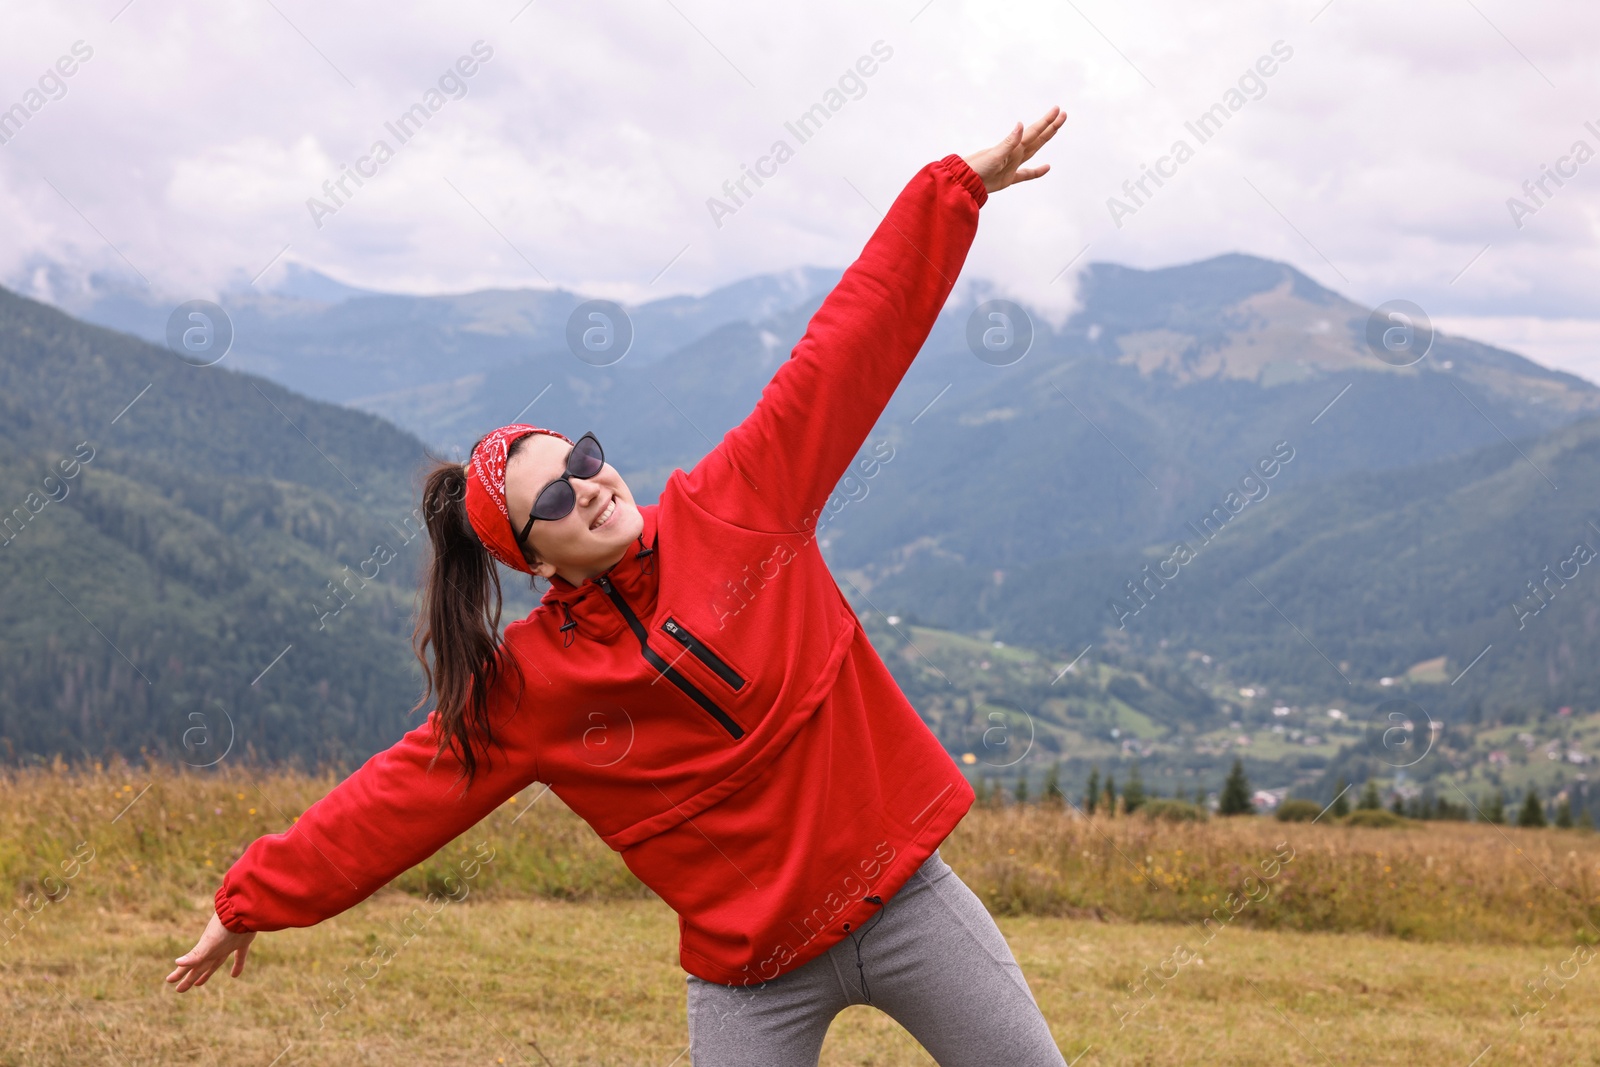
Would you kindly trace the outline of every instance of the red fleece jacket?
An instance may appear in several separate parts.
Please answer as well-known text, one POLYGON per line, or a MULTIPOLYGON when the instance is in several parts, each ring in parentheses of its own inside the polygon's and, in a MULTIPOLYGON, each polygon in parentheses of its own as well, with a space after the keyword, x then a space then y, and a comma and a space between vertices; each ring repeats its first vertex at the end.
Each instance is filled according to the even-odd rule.
POLYGON ((644 506, 642 548, 577 588, 557 577, 534 613, 506 628, 500 655, 514 661, 489 696, 497 742, 469 788, 458 782, 458 763, 446 756, 433 767, 436 713, 314 803, 286 832, 257 839, 228 871, 214 901, 221 921, 235 932, 311 925, 349 908, 462 833, 532 782, 548 783, 680 917, 680 959, 686 972, 726 985, 767 980, 813 959, 856 928, 886 901, 959 822, 974 800, 971 787, 898 688, 828 570, 816 543, 815 522, 930 332, 964 262, 986 194, 982 179, 955 153, 915 174, 764 390, 755 410, 688 473, 674 469, 656 505, 644 506))

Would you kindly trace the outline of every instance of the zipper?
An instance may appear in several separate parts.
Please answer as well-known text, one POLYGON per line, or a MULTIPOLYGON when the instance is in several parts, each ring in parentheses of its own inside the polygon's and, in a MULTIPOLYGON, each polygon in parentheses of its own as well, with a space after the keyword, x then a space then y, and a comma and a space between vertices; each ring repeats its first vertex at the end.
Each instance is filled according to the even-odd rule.
POLYGON ((616 606, 639 642, 643 656, 650 664, 715 719, 735 739, 741 738, 745 731, 729 715, 690 681, 678 672, 648 645, 648 632, 609 578, 601 576, 595 580, 604 593, 616 606))
POLYGON ((669 616, 663 625, 663 630, 673 637, 705 665, 736 691, 741 689, 745 680, 724 661, 711 651, 673 618, 669 616))

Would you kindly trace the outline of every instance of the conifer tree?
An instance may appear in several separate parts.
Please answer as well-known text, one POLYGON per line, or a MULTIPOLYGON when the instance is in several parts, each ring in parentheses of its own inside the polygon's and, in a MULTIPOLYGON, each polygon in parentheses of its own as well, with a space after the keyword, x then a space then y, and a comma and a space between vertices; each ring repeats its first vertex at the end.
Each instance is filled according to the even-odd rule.
POLYGON ((1136 761, 1131 768, 1129 781, 1123 793, 1125 811, 1130 814, 1137 810, 1147 800, 1138 763, 1136 761))
POLYGON ((1254 813, 1250 787, 1243 768, 1241 759, 1237 758, 1225 782, 1219 802, 1219 813, 1225 816, 1254 813))
POLYGON ((1563 796, 1558 803, 1556 811, 1555 826, 1564 829, 1570 829, 1574 826, 1570 800, 1570 796, 1563 796))
POLYGON ((1482 810, 1485 820, 1492 824, 1503 824, 1505 820, 1506 797, 1503 788, 1497 788, 1482 810))
POLYGON ((1055 807, 1060 807, 1064 805, 1065 797, 1060 785, 1060 761, 1056 760, 1048 772, 1044 782, 1043 791, 1043 799, 1046 804, 1055 807))
POLYGON ((1358 810, 1376 810, 1381 808, 1381 800, 1376 781, 1369 778, 1366 783, 1357 806, 1358 810))
POLYGON ((1116 812, 1117 794, 1113 775, 1108 770, 1105 781, 1105 788, 1103 797, 1106 816, 1114 816, 1116 812))
POLYGON ((1530 786, 1517 820, 1518 827, 1541 828, 1547 825, 1543 807, 1538 797, 1536 789, 1530 786))
POLYGON ((1084 798, 1084 809, 1087 814, 1092 815, 1096 812, 1099 796, 1099 772, 1097 766, 1091 768, 1084 798))
POLYGON ((1029 797, 1028 780, 1026 772, 1019 773, 1013 794, 1018 805, 1028 803, 1029 797))
POLYGON ((1337 782, 1335 790, 1336 797, 1331 806, 1330 812, 1335 818, 1346 816, 1350 810, 1350 802, 1348 798, 1348 786, 1342 775, 1337 782))
POLYGON ((1405 817, 1405 810, 1403 797, 1396 791, 1391 804, 1391 810, 1395 815, 1405 817))

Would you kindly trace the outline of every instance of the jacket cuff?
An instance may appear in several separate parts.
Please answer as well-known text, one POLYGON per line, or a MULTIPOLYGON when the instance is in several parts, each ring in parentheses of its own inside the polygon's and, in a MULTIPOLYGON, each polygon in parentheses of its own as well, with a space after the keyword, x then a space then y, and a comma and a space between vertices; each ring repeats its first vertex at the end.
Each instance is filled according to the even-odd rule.
POLYGON ((214 908, 218 918, 226 928, 235 933, 243 933, 250 932, 250 928, 238 917, 226 892, 225 884, 217 890, 214 899, 214 908))
POLYGON ((951 153, 937 162, 937 166, 941 167, 954 179, 967 188, 980 208, 984 205, 988 195, 983 180, 958 153, 951 153))

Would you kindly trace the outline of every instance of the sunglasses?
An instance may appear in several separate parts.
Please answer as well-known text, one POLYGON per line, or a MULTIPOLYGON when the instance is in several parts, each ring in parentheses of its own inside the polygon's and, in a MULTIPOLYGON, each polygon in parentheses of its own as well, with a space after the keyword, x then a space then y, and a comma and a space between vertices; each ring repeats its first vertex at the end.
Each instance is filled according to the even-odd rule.
POLYGON ((567 456, 564 474, 544 486, 536 497, 528 520, 518 536, 518 544, 525 542, 535 520, 555 521, 566 517, 575 507, 576 495, 568 480, 572 477, 594 478, 604 466, 604 454, 600 444, 591 432, 586 432, 574 445, 567 456))

